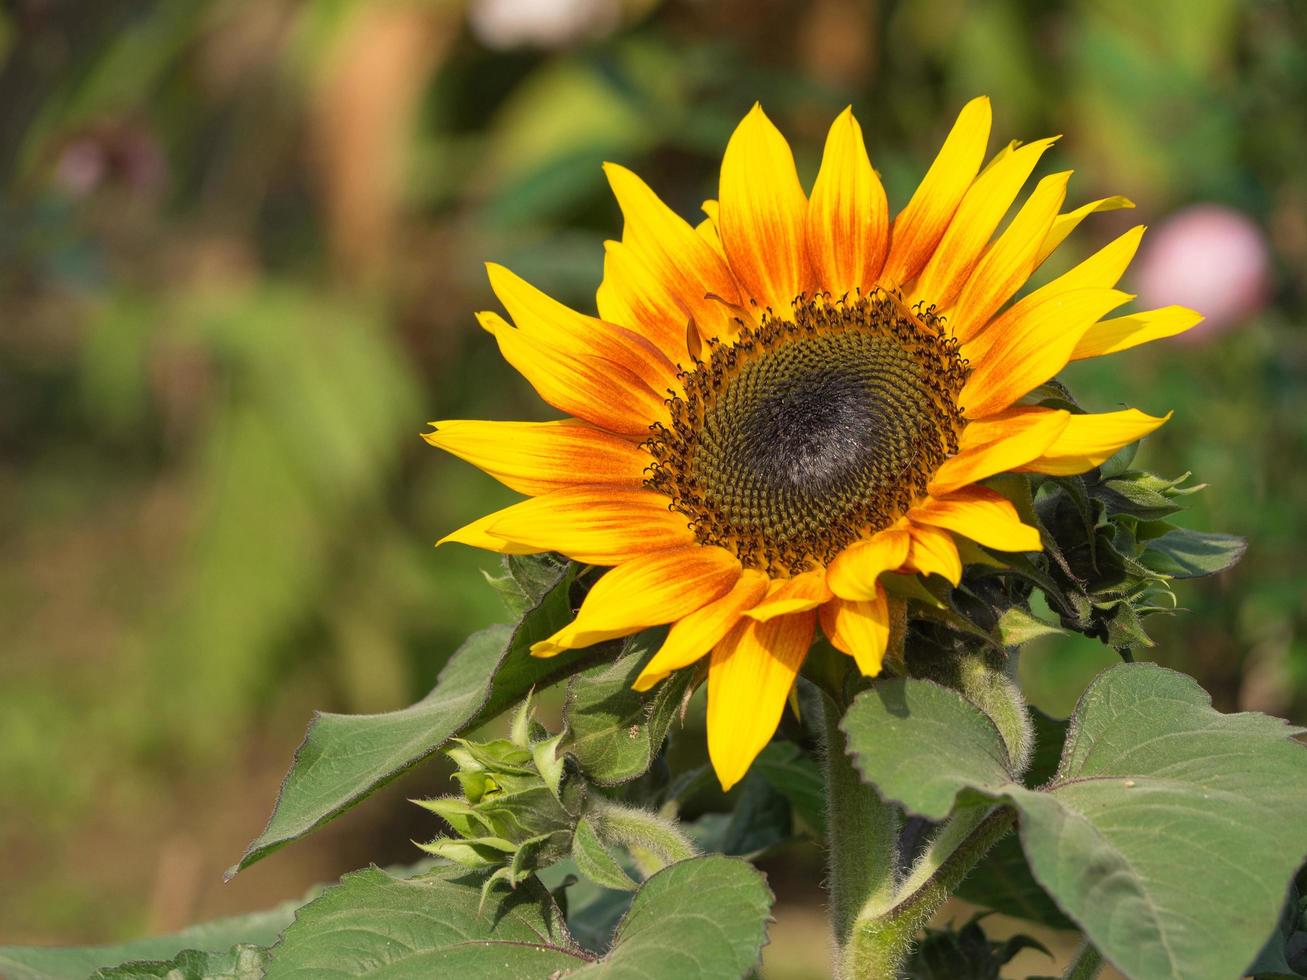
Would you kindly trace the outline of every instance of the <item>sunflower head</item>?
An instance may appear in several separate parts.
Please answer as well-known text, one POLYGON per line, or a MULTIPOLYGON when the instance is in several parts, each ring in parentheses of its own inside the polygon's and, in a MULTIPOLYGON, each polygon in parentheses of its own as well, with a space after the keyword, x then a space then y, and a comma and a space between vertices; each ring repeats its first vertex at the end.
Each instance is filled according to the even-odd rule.
POLYGON ((564 418, 549 423, 440 421, 426 440, 478 465, 529 499, 469 524, 444 539, 511 554, 557 551, 578 561, 613 567, 591 589, 573 622, 531 650, 541 657, 668 623, 671 630, 636 682, 641 690, 707 656, 709 752, 723 785, 736 783, 776 729, 788 693, 818 628, 869 677, 880 672, 891 627, 883 576, 939 576, 956 586, 961 577, 960 538, 1000 553, 1040 550, 1040 536, 986 480, 1006 472, 1064 475, 1086 472, 1165 421, 1133 410, 1083 415, 1022 400, 1072 360, 1109 354, 1188 329, 1201 318, 1178 307, 1105 318, 1132 297, 1115 289, 1142 236, 1137 226, 1041 288, 1020 294, 1030 276, 1082 220, 1094 212, 1132 206, 1117 196, 1063 210, 1070 172, 1044 176, 997 232, 1053 139, 1009 144, 985 162, 991 119, 988 99, 965 106, 914 195, 893 218, 855 117, 848 109, 833 122, 815 183, 805 191, 788 145, 758 105, 742 121, 725 148, 718 199, 704 203, 705 219, 693 226, 670 210, 642 180, 618 165, 604 166, 626 221, 621 241, 608 242, 595 316, 568 309, 499 266, 490 266, 491 283, 510 318, 488 311, 478 316, 506 358, 564 418))
POLYGON ((712 342, 708 357, 679 375, 680 387, 670 398, 671 425, 655 422, 645 447, 654 460, 645 487, 665 495, 688 520, 700 545, 725 547, 746 566, 780 579, 822 567, 851 543, 891 526, 923 495, 935 470, 957 447, 965 421, 956 402, 968 374, 957 345, 930 311, 907 309, 900 298, 877 288, 867 295, 798 297, 783 316, 765 313, 756 327, 744 326, 730 343, 712 342))

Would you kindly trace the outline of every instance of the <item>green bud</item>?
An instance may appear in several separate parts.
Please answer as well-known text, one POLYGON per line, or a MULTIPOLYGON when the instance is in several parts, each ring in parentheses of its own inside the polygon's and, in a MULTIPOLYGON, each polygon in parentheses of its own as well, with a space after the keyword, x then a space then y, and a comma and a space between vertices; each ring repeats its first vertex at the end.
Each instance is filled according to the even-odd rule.
POLYGON ((584 781, 567 771, 564 760, 557 755, 558 737, 547 737, 548 733, 532 721, 529 700, 514 714, 510 738, 478 742, 458 738, 445 752, 459 766, 454 775, 463 795, 414 801, 447 822, 456 836, 441 837, 421 846, 427 852, 467 867, 494 869, 491 881, 504 881, 514 887, 526 877, 569 854, 574 829, 584 807, 586 792, 584 781))

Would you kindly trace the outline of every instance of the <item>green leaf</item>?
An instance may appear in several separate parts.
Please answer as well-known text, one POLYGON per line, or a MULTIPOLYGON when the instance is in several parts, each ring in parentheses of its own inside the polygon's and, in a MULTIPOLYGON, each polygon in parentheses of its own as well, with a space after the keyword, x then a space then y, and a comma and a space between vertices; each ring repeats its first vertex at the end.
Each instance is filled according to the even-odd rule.
POLYGON ((1017 606, 1013 606, 1004 611, 998 620, 997 629, 1003 645, 1010 647, 1019 646, 1036 639, 1047 636, 1065 634, 1064 630, 1035 616, 1028 611, 1017 606))
POLYGON ((607 888, 625 891, 634 891, 638 886, 603 842, 589 820, 583 818, 578 822, 573 834, 571 855, 578 871, 588 879, 607 888))
POLYGON ((1007 801, 1018 806, 1022 846, 1036 879, 1104 955, 1132 979, 1241 976, 1275 926, 1289 881, 1307 851, 1307 823, 1300 818, 1307 793, 1307 754, 1284 722, 1254 713, 1220 715, 1193 679, 1148 663, 1109 668, 1092 683, 1078 704, 1055 779, 1041 790, 1029 790, 1007 774, 1002 740, 987 719, 954 692, 925 681, 884 681, 858 698, 843 721, 856 762, 868 780, 913 811, 939 818, 952 802, 1007 801))
POLYGON ((1009 756, 1002 737, 991 720, 959 693, 931 681, 897 678, 878 681, 872 689, 858 696, 841 723, 856 764, 868 783, 875 785, 883 797, 902 803, 912 813, 937 822, 949 815, 960 790, 968 786, 1003 787, 1011 781, 1009 756))
POLYGON ((92 975, 91 980, 186 980, 192 978, 207 980, 262 980, 267 961, 267 951, 259 946, 239 945, 226 952, 220 953, 185 950, 172 959, 164 962, 130 962, 114 967, 105 968, 92 975))
POLYGON ((398 879, 375 867, 345 876, 340 883, 300 910, 280 942, 271 950, 266 980, 328 980, 345 977, 385 976, 390 980, 428 980, 432 977, 487 976, 541 980, 557 971, 566 972, 585 962, 586 956, 571 940, 551 896, 537 880, 529 879, 513 891, 501 886, 491 890, 479 913, 483 875, 446 867, 415 878, 398 879))
POLYGON ((498 594, 511 614, 519 618, 525 616, 556 583, 566 562, 548 555, 508 555, 503 558, 503 574, 499 576, 486 575, 486 580, 498 594))
POLYGON ((451 737, 496 716, 535 687, 550 684, 586 666, 609 651, 602 646, 580 654, 543 659, 529 657, 529 646, 564 625, 571 616, 569 593, 575 567, 549 561, 554 570, 550 584, 534 583, 536 603, 516 627, 494 626, 473 635, 456 652, 441 673, 435 689, 420 702, 403 710, 369 715, 316 714, 294 758, 267 826, 227 875, 232 876, 278 848, 317 829, 439 749, 451 737))
POLYGON ((795 813, 818 839, 824 838, 825 829, 826 803, 824 780, 817 763, 792 742, 778 740, 768 744, 754 761, 753 769, 761 774, 773 788, 788 800, 795 813))
POLYGON ((758 966, 773 898, 761 873, 741 859, 712 855, 676 863, 650 877, 636 894, 634 901, 616 931, 613 948, 604 959, 578 970, 573 976, 587 980, 644 980, 666 977, 681 980, 714 980, 746 977, 758 966))
POLYGON ((1216 574, 1232 567, 1242 558, 1247 546, 1246 539, 1234 535, 1202 532, 1181 528, 1176 528, 1150 541, 1139 561, 1153 571, 1176 578, 1193 578, 1216 574))
MULTIPOLYGON (((232 948, 240 944, 249 944, 253 947, 270 945, 293 920, 295 910, 303 901, 285 902, 267 911, 225 918, 195 926, 173 934, 136 940, 120 944, 78 948, 0 947, 0 975, 10 980, 82 980, 99 969, 127 963, 145 970, 149 965, 143 962, 163 960, 190 952, 192 961, 214 953, 213 970, 219 970, 226 957, 240 963, 240 958, 232 948)), ((133 974, 113 973, 116 978, 133 974)), ((253 954, 243 954, 247 961, 253 954)))
POLYGON ((662 631, 646 631, 624 641, 621 655, 575 674, 569 682, 564 714, 567 730, 560 750, 574 757, 588 778, 606 787, 629 781, 645 774, 659 751, 692 678, 693 671, 679 671, 646 693, 636 692, 631 686, 660 644, 662 631))
POLYGON ((793 839, 794 821, 790 803, 759 773, 751 770, 742 781, 729 812, 703 814, 688 828, 701 849, 735 856, 755 857, 793 839))
POLYGON ((301 910, 279 944, 270 951, 267 980, 330 980, 347 977, 384 977, 388 980, 430 980, 433 976, 533 980, 564 976, 602 980, 647 980, 650 976, 705 980, 745 976, 757 965, 772 899, 761 874, 742 860, 712 856, 682 861, 657 873, 641 886, 615 932, 612 949, 599 961, 576 945, 565 926, 560 911, 543 884, 532 876, 512 891, 502 886, 490 889, 483 911, 477 913, 484 876, 446 867, 419 877, 400 880, 374 868, 352 874, 301 910))
POLYGON ((909 980, 1000 980, 1000 969, 1024 949, 1036 949, 1051 957, 1051 953, 1038 941, 1025 935, 1015 935, 1004 941, 990 941, 979 924, 987 913, 977 913, 958 930, 927 928, 925 937, 916 947, 906 966, 909 980))
POLYGON ((995 844, 973 871, 957 889, 957 896, 1002 914, 1059 929, 1072 929, 1076 928, 1034 878, 1018 838, 1010 834, 995 844))

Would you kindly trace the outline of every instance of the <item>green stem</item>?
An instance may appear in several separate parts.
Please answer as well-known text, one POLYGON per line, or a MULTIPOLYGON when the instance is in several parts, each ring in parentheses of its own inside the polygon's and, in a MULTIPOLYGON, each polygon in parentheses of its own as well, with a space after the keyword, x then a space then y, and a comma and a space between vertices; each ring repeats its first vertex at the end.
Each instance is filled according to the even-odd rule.
POLYGON ((915 938, 965 877, 996 842, 1010 830, 1015 814, 1009 807, 969 808, 957 814, 943 825, 898 890, 892 902, 881 906, 868 906, 855 922, 851 939, 844 952, 845 976, 850 980, 898 977, 915 938))
POLYGON ((1075 959, 1068 968, 1064 975, 1064 980, 1095 980, 1103 964, 1102 956, 1093 945, 1086 941, 1081 947, 1075 959))
POLYGON ((852 972, 846 969, 846 949, 850 944, 855 924, 864 909, 886 903, 894 893, 901 815, 897 807, 882 801, 875 790, 863 782, 847 754, 844 734, 839 727, 841 713, 837 705, 822 697, 825 740, 824 765, 828 807, 828 874, 832 923, 837 949, 836 976, 845 980, 874 975, 852 972))

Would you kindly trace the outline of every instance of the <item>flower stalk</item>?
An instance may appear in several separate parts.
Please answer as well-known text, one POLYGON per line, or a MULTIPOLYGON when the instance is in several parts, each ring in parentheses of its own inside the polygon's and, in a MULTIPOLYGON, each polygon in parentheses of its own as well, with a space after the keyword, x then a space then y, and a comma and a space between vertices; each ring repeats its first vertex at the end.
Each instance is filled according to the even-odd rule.
MULTIPOLYGON (((903 812, 896 804, 882 800, 876 790, 863 782, 845 750, 844 734, 839 725, 842 710, 835 702, 824 698, 825 770, 828 805, 828 874, 833 931, 836 943, 835 975, 840 980, 899 977, 918 934, 991 847, 1012 829, 1016 812, 1008 806, 973 805, 959 809, 944 822, 904 876, 898 877, 903 812)), ((991 718, 1006 742, 1014 775, 1028 765, 1031 743, 1028 714, 1018 689, 1005 674, 977 657, 965 657, 957 665, 953 683, 991 718)))

